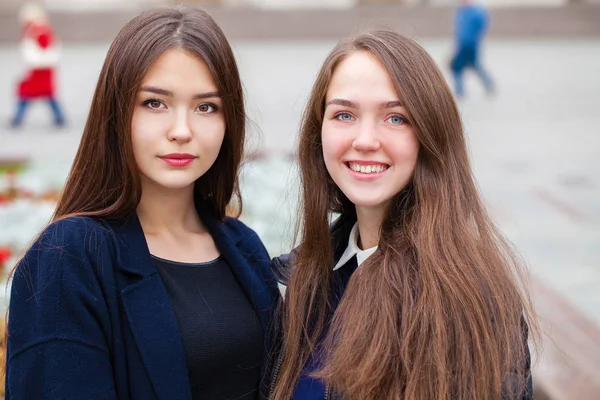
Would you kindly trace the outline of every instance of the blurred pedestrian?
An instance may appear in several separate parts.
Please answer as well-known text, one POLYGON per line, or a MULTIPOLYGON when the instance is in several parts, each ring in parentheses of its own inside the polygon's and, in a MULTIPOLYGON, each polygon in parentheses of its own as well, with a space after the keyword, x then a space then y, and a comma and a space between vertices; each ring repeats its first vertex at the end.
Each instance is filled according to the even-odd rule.
POLYGON ((18 84, 17 91, 18 100, 17 109, 11 123, 12 127, 19 127, 23 122, 25 113, 31 101, 36 100, 45 100, 51 108, 56 126, 63 126, 65 122, 64 114, 56 97, 55 76, 60 54, 60 46, 44 9, 38 3, 26 3, 20 11, 21 31, 21 49, 23 60, 27 69, 25 75, 18 84))
POLYGON ((460 98, 464 96, 463 72, 468 68, 472 68, 481 80, 487 93, 491 95, 495 90, 495 86, 493 81, 489 74, 483 67, 480 60, 481 50, 482 43, 489 26, 489 13, 482 4, 476 3, 472 0, 461 0, 461 4, 458 8, 455 14, 454 24, 455 36, 455 53, 451 62, 451 69, 453 74, 455 85, 455 95, 460 98))

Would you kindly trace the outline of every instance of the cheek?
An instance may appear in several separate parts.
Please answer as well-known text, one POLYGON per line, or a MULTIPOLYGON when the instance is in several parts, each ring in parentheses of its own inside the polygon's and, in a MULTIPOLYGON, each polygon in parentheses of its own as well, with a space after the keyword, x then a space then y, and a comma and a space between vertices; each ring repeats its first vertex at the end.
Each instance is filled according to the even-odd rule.
POLYGON ((345 139, 343 133, 324 125, 322 129, 322 133, 321 137, 323 150, 323 155, 326 163, 331 163, 338 162, 350 147, 350 143, 345 139))
POLYGON ((226 125, 223 118, 216 118, 212 119, 200 119, 195 122, 192 128, 195 135, 200 146, 203 150, 211 150, 220 149, 225 135, 226 125))
POLYGON ((394 161, 394 163, 399 164, 405 170, 413 172, 416 166, 420 145, 415 135, 413 134, 403 140, 390 143, 387 147, 389 150, 388 154, 394 161))
POLYGON ((170 123, 170 118, 164 115, 150 115, 143 110, 137 109, 133 113, 131 126, 132 138, 134 145, 137 143, 141 145, 144 143, 148 143, 154 141, 162 134, 164 134, 170 123))
POLYGON ((336 144, 334 140, 332 140, 332 135, 327 134, 324 130, 321 138, 322 142, 322 146, 323 158, 326 168, 330 176, 335 176, 335 170, 332 168, 336 165, 338 158, 337 153, 338 153, 336 144))

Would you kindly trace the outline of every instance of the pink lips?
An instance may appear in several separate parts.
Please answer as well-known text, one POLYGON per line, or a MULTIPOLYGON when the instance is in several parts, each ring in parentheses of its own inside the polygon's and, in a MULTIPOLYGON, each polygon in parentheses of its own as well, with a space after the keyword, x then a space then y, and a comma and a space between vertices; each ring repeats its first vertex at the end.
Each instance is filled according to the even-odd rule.
POLYGON ((159 157, 164 161, 171 166, 176 167, 183 167, 191 164, 196 157, 190 154, 184 153, 173 153, 165 155, 159 157))

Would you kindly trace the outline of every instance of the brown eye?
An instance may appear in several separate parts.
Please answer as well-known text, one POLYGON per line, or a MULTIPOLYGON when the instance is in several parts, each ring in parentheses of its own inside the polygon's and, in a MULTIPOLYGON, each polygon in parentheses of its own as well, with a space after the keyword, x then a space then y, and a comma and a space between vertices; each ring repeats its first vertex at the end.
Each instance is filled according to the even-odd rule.
POLYGON ((205 104, 201 104, 197 107, 197 111, 200 113, 204 113, 206 114, 215 112, 218 108, 215 105, 207 103, 203 103, 205 104))
POLYGON ((145 100, 144 105, 151 109, 156 110, 160 109, 164 104, 159 100, 155 99, 150 99, 146 101, 145 100))

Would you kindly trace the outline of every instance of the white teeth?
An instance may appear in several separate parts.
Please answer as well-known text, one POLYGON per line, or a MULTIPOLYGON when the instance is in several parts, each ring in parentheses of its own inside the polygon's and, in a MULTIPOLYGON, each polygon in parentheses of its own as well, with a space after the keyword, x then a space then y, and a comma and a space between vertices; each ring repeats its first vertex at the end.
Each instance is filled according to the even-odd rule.
POLYGON ((362 165, 355 163, 349 163, 349 166, 353 171, 367 174, 374 173, 379 173, 384 171, 389 167, 386 165, 362 165))

